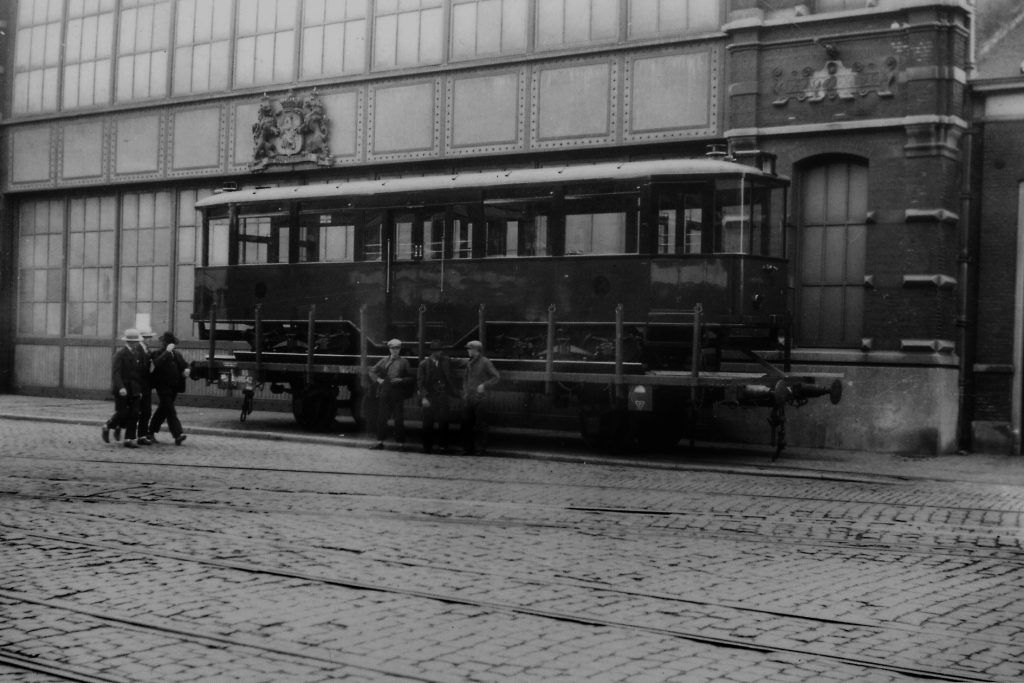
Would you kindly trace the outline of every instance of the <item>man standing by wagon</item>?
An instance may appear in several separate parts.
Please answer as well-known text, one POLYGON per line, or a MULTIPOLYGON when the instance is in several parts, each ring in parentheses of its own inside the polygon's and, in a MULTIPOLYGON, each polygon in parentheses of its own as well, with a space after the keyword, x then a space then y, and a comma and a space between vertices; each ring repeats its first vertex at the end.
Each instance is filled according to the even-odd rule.
POLYGON ((466 371, 463 388, 463 396, 465 403, 462 427, 465 453, 469 455, 485 453, 488 430, 487 414, 484 401, 486 390, 500 381, 500 374, 489 359, 483 353, 483 344, 477 340, 472 340, 466 346, 470 358, 465 363, 466 371))
POLYGON ((386 343, 390 354, 376 363, 369 372, 371 378, 376 384, 377 394, 377 444, 370 448, 376 450, 383 449, 388 429, 388 420, 393 417, 395 438, 400 447, 405 444, 404 401, 414 393, 416 379, 407 360, 401 356, 402 342, 398 339, 392 339, 386 343))
POLYGON ((444 353, 443 345, 437 340, 430 343, 430 355, 419 364, 417 371, 417 384, 422 412, 422 425, 423 453, 431 453, 435 440, 435 430, 438 434, 438 445, 443 452, 448 452, 448 434, 451 398, 458 398, 458 388, 452 374, 450 361, 444 353))

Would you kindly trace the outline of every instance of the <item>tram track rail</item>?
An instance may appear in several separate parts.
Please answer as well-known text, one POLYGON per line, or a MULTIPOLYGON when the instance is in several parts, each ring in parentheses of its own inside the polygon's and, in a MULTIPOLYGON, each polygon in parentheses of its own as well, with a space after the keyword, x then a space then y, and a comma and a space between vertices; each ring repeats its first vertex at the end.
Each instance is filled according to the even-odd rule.
MULTIPOLYGON (((510 479, 506 476, 492 478, 460 475, 456 477, 435 475, 412 472, 402 473, 333 469, 286 468, 248 465, 197 463, 176 461, 164 462, 148 459, 131 460, 96 458, 60 458, 31 456, 34 462, 42 461, 107 465, 174 468, 218 471, 279 474, 297 476, 377 478, 399 480, 433 480, 447 483, 462 482, 472 485, 488 484, 508 485, 553 486, 549 483, 527 479, 510 479)), ((996 512, 1016 515, 1017 521, 1024 524, 1024 511, 1014 500, 1001 507, 995 506, 990 501, 984 506, 943 505, 932 503, 920 503, 915 507, 968 512, 996 512)), ((835 496, 795 495, 786 495, 758 492, 757 497, 767 499, 802 501, 827 501, 834 504, 891 504, 884 500, 867 500, 863 497, 845 498, 835 496)), ((621 490, 625 486, 621 483, 602 485, 561 482, 556 485, 561 489, 621 490)), ((904 480, 883 479, 869 482, 880 489, 909 488, 916 482, 904 480)), ((733 485, 730 489, 719 489, 702 486, 696 493, 703 496, 734 495, 737 487, 733 485)), ((634 488, 647 492, 680 493, 682 489, 642 485, 634 488)), ((13 456, 0 454, 0 460, 25 460, 27 456, 13 456)), ((589 509, 614 511, 614 508, 593 507, 589 509)), ((742 473, 735 477, 761 476, 756 474, 742 473)), ((827 484, 831 480, 814 478, 816 482, 827 484)), ((264 490, 273 491, 276 487, 266 486, 264 490)), ((649 514, 668 514, 665 512, 653 511, 649 514)), ((1024 489, 1019 496, 1024 501, 1024 489)))
MULTIPOLYGON (((770 661, 815 661, 875 674, 886 680, 1014 681, 988 671, 971 651, 1019 652, 1020 644, 1000 628, 965 629, 939 619, 921 623, 880 620, 885 602, 864 603, 867 609, 817 611, 814 603, 733 600, 728 594, 657 590, 681 585, 657 580, 631 587, 628 574, 603 583, 599 569, 577 571, 560 562, 523 576, 511 564, 461 566, 449 559, 430 561, 430 550, 446 538, 531 538, 557 531, 654 548, 661 538, 672 539, 675 553, 692 547, 699 555, 719 543, 757 544, 756 557, 815 557, 837 567, 843 555, 909 569, 920 558, 961 560, 960 567, 985 565, 988 577, 1011 571, 1018 578, 1024 561, 1018 545, 993 548, 952 537, 963 519, 988 536, 1018 530, 1024 519, 1019 490, 1007 486, 985 504, 972 504, 986 488, 954 485, 963 495, 939 495, 928 481, 879 480, 848 487, 827 480, 793 486, 737 474, 715 484, 710 476, 661 482, 658 475, 610 473, 590 481, 559 480, 481 459, 471 472, 438 466, 444 459, 390 458, 378 469, 371 460, 338 467, 286 467, 226 462, 190 462, 162 457, 157 448, 144 452, 155 459, 0 455, 12 467, 0 481, 0 500, 11 502, 0 526, 0 546, 51 548, 56 560, 90 556, 147 558, 215 572, 312 586, 311 591, 345 591, 474 611, 628 634, 622 638, 657 638, 763 655, 770 661), (330 534, 306 555, 301 552, 318 535, 290 537, 308 519, 318 526, 340 513, 354 529, 369 520, 374 531, 411 523, 437 537, 408 554, 360 547, 360 536, 345 548, 345 532, 330 534), (948 643, 962 665, 934 664, 916 654, 882 657, 846 637, 891 642, 948 643), (486 587, 515 583, 524 595, 568 595, 562 602, 508 599, 500 592, 453 590, 464 583, 486 587), (747 625, 735 633, 700 625, 710 617, 747 625), (836 539, 800 535, 815 526, 836 525, 836 539), (224 531, 203 523, 205 511, 228 522, 224 531), (859 516, 865 528, 879 530, 879 537, 854 535, 859 516), (49 532, 15 521, 23 517, 67 533, 49 532), (594 605, 641 605, 644 609, 603 611, 594 605), (808 634, 806 642, 776 637, 775 632, 808 634), (21 460, 43 465, 42 474, 16 465, 21 460), (247 514, 264 520, 250 527, 243 520, 247 514), (297 558, 296 565, 282 564, 280 558, 297 558)), ((280 634, 252 632, 237 638, 190 628, 162 616, 146 620, 94 606, 77 594, 19 589, 0 580, 0 601, 16 601, 96 619, 149 633, 188 633, 211 647, 252 648, 254 652, 331 664, 366 665, 368 676, 400 675, 375 664, 280 639, 280 634)), ((61 660, 27 659, 0 645, 0 666, 34 670, 70 680, 118 682, 125 679, 71 667, 61 676, 61 660)), ((652 579, 673 565, 660 560, 637 570, 652 579)), ((409 680, 440 680, 411 669, 409 680)), ((487 547, 471 541, 454 553, 487 547)))
MULTIPOLYGON (((925 680, 956 681, 995 681, 992 677, 968 671, 949 672, 937 668, 902 665, 873 658, 828 653, 814 648, 785 647, 760 643, 755 640, 712 636, 697 630, 657 627, 579 613, 537 608, 511 603, 468 598, 448 593, 412 589, 348 578, 330 578, 308 573, 183 553, 134 548, 54 534, 44 534, 21 529, 20 533, 63 543, 205 565, 225 570, 268 575, 352 590, 376 592, 497 612, 506 612, 548 620, 578 624, 583 626, 621 629, 677 638, 706 645, 752 651, 765 654, 813 657, 871 670, 883 671, 925 680)), ((703 601, 681 599, 671 596, 659 596, 590 586, 589 590, 629 594, 674 603, 687 603, 705 608, 735 610, 749 617, 754 614, 844 628, 873 629, 897 633, 904 638, 911 636, 968 640, 984 645, 1012 645, 981 638, 879 624, 838 620, 703 601)), ((210 642, 240 647, 253 647, 271 652, 293 655, 294 651, 245 639, 219 637, 134 619, 113 616, 108 613, 78 607, 66 600, 46 600, 0 589, 0 599, 43 605, 137 628, 175 634, 197 642, 210 642)), ((311 659, 337 662, 337 658, 318 657, 314 654, 311 659)), ((388 673, 372 667, 377 673, 388 673)))

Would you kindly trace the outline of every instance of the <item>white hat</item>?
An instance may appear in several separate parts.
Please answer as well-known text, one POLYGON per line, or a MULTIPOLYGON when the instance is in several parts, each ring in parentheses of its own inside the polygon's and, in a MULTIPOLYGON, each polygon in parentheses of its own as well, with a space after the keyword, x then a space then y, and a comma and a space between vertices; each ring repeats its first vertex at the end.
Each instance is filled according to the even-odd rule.
POLYGON ((140 341, 141 337, 139 331, 134 328, 130 328, 125 330, 124 336, 121 337, 121 340, 126 341, 140 341))
POLYGON ((155 336, 155 335, 151 328, 146 327, 139 330, 139 334, 144 338, 151 338, 155 336))
POLYGON ((387 348, 394 348, 396 347, 401 348, 402 344, 401 340, 397 339, 398 338, 393 338, 387 342, 387 348))

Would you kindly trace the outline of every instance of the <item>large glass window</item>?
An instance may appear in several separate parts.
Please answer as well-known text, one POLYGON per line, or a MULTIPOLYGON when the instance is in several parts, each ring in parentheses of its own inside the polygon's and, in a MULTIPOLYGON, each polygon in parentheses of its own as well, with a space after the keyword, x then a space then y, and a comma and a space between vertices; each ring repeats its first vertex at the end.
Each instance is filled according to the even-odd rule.
POLYGON ((860 163, 840 161, 808 168, 801 176, 801 223, 799 333, 801 343, 810 346, 857 346, 861 342, 863 314, 867 194, 867 167, 860 163))
POLYGON ((294 79, 294 70, 297 11, 297 0, 238 0, 238 31, 236 43, 235 86, 241 87, 259 84, 287 82, 294 79))
POLYGON ((229 84, 229 73, 231 28, 233 23, 232 0, 178 0, 175 23, 175 55, 173 91, 175 95, 228 89, 229 84))
POLYGON ((366 0, 306 0, 303 17, 302 78, 309 79, 327 76, 364 72, 366 63, 367 7, 366 0))
POLYGON ((15 58, 13 105, 13 113, 30 113, 44 111, 55 111, 58 107, 58 72, 60 61, 61 37, 63 13, 63 0, 22 0, 18 6, 15 58))
POLYGON ((639 38, 704 31, 717 30, 720 25, 720 0, 629 0, 629 38, 639 38))
POLYGON ((613 41, 618 39, 619 31, 619 0, 546 0, 537 3, 537 48, 556 48, 584 43, 613 41))
POLYGON ((138 314, 148 315, 154 332, 169 329, 171 321, 169 306, 170 296, 170 267, 172 260, 171 240, 173 195, 169 192, 127 193, 122 197, 122 218, 119 317, 118 329, 135 325, 138 314))
POLYGON ((375 4, 374 27, 374 69, 382 69, 441 63, 444 55, 444 16, 442 0, 378 0, 375 4))
POLYGON ((69 108, 110 103, 111 75, 113 56, 114 18, 115 0, 74 0, 68 4, 68 18, 66 31, 63 79, 63 108, 69 108))
POLYGON ((170 0, 122 0, 118 36, 117 101, 167 96, 168 51, 170 36, 170 0))
POLYGON ((63 286, 64 252, 64 204, 61 200, 47 201, 23 202, 20 212, 18 291, 18 334, 25 336, 59 336, 61 332, 61 313, 63 286))
POLYGON ((464 59, 503 54, 525 53, 528 43, 529 4, 527 0, 453 0, 452 17, 451 46, 453 59, 464 59))
POLYGON ((176 267, 176 291, 174 303, 174 318, 172 330, 180 337, 190 336, 192 326, 191 315, 193 308, 194 286, 194 272, 196 265, 200 263, 200 251, 199 227, 201 223, 201 213, 195 209, 195 202, 213 194, 208 190, 182 190, 178 199, 176 267))
POLYGON ((67 335, 109 338, 115 329, 114 313, 116 245, 116 200, 113 196, 78 198, 69 200, 68 223, 69 238, 68 273, 67 335))

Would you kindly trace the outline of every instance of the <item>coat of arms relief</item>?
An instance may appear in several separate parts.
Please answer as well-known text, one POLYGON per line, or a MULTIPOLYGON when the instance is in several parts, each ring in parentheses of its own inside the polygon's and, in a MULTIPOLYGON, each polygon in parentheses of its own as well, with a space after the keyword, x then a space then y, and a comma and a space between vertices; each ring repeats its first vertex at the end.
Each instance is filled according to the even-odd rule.
POLYGON ((250 170, 261 170, 273 164, 294 164, 302 162, 313 162, 322 166, 333 166, 333 158, 329 149, 329 122, 320 96, 315 90, 300 100, 291 89, 285 98, 279 101, 272 100, 265 94, 261 100, 256 121, 252 127, 254 146, 253 159, 250 170))

